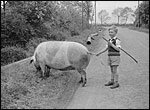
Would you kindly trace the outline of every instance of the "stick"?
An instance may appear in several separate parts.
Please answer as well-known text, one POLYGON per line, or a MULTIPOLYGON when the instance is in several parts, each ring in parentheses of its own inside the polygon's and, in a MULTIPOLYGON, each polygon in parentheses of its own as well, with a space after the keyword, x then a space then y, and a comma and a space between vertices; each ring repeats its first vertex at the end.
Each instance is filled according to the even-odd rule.
POLYGON ((137 63, 139 62, 128 53, 124 50, 121 48, 120 49, 126 53, 128 55, 137 63))
MULTIPOLYGON (((124 50, 121 48, 119 49, 121 50, 127 54, 129 56, 137 63, 139 62, 128 53, 124 50)), ((105 41, 110 42, 108 40, 103 37, 102 37, 105 41)))

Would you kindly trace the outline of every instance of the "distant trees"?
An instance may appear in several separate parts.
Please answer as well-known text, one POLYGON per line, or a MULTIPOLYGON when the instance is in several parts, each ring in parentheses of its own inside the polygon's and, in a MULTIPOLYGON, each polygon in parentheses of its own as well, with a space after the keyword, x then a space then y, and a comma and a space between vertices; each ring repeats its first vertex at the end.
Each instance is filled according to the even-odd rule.
POLYGON ((118 24, 120 24, 119 20, 120 21, 125 21, 125 25, 127 23, 128 19, 133 20, 131 21, 135 20, 134 21, 135 26, 139 26, 142 27, 140 26, 144 27, 149 28, 149 1, 143 1, 139 4, 139 8, 138 6, 135 12, 130 8, 128 7, 122 8, 120 7, 113 10, 112 15, 113 15, 117 16, 118 20, 118 24))
POLYGON ((123 7, 119 7, 115 9, 114 9, 112 13, 112 15, 117 16, 118 22, 118 24, 122 23, 124 20, 125 25, 129 19, 133 21, 135 19, 135 15, 133 10, 131 8, 127 7, 121 8, 123 7), (120 23, 120 21, 121 21, 121 22, 120 23))
POLYGON ((122 22, 124 19, 126 25, 128 19, 130 18, 132 18, 130 19, 135 18, 135 16, 134 12, 131 8, 127 7, 123 8, 123 10, 121 12, 122 22))
POLYGON ((123 8, 119 7, 115 9, 114 9, 112 13, 112 15, 117 16, 118 21, 118 25, 120 20, 121 14, 121 13, 123 10, 123 8))
POLYGON ((110 19, 109 14, 106 10, 102 10, 98 13, 98 17, 100 20, 101 24, 106 23, 108 23, 106 22, 110 19))

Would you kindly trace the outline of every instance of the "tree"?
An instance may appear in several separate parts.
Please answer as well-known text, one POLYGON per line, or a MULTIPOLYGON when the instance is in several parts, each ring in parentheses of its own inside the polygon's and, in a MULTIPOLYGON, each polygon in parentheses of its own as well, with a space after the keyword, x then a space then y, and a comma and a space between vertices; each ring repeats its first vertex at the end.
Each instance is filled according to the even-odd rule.
POLYGON ((127 22, 128 18, 135 17, 134 12, 131 8, 127 7, 123 8, 123 10, 121 11, 121 15, 123 18, 124 21, 125 19, 125 25, 127 22))
POLYGON ((140 19, 140 26, 145 26, 143 27, 149 28, 149 1, 143 1, 143 2, 139 4, 139 6, 136 10, 135 12, 136 18, 134 23, 137 27, 137 25, 139 22, 140 19))
POLYGON ((89 19, 91 23, 91 25, 94 17, 94 9, 93 7, 92 12, 89 19))
MULTIPOLYGON (((81 15, 82 11, 82 2, 80 1, 6 1, 1 1, 1 40, 2 46, 1 44, 1 49, 4 48, 4 49, 3 53, 9 54, 8 50, 14 50, 15 56, 16 55, 20 56, 15 49, 19 47, 23 48, 24 49, 20 51, 26 50, 25 53, 31 52, 35 49, 27 45, 31 43, 31 44, 36 46, 41 42, 48 40, 64 40, 68 37, 80 34, 81 26, 82 19, 81 15), (16 48, 8 49, 11 47, 15 47, 16 48), (7 48, 4 47, 10 46, 7 48)), ((84 16, 83 17, 83 22, 88 25, 90 16, 91 10, 91 6, 92 6, 90 1, 84 1, 83 12, 84 16)), ((86 26, 84 29, 87 28, 86 26)))
POLYGON ((98 14, 98 16, 101 22, 101 24, 108 22, 106 21, 110 19, 109 15, 108 17, 109 13, 105 10, 101 10, 98 14))
POLYGON ((25 47, 26 43, 33 37, 43 37, 48 36, 47 32, 48 32, 46 28, 43 23, 46 21, 50 21, 51 22, 55 20, 55 16, 57 16, 54 0, 53 2, 49 1, 11 1, 7 1, 7 3, 5 7, 5 11, 2 10, 1 13, 1 35, 3 35, 2 43, 5 44, 2 46, 9 45, 20 45, 24 47, 25 47))
MULTIPOLYGON (((17 44, 17 45, 21 45, 25 47, 27 42, 32 38, 37 38, 37 37, 41 38, 45 38, 49 39, 51 35, 52 32, 58 32, 56 31, 66 32, 70 33, 72 35, 79 34, 82 25, 81 24, 82 19, 81 15, 82 11, 82 2, 80 1, 9 1, 5 2, 1 1, 1 12, 1 39, 4 48, 7 45, 11 45, 13 46, 17 44)), ((83 21, 84 23, 88 23, 91 10, 91 2, 87 1, 86 3, 84 0, 83 13, 84 11, 83 21)))
MULTIPOLYGON (((65 27, 67 30, 67 27, 70 32, 71 30, 71 33, 77 33, 78 30, 78 33, 80 29, 81 31, 82 21, 82 16, 81 12, 82 14, 82 9, 81 5, 82 5, 80 1, 78 4, 78 1, 61 1, 59 5, 62 7, 58 9, 58 14, 59 12, 58 16, 58 19, 61 19, 57 21, 61 21, 61 24, 64 24, 60 26, 63 27, 65 27)), ((83 16, 84 20, 83 18, 83 21, 86 22, 86 18, 87 17, 83 16)))
POLYGON ((112 15, 113 15, 117 16, 118 20, 118 24, 119 24, 120 16, 121 18, 121 13, 123 10, 123 8, 119 7, 118 8, 113 10, 112 15))
MULTIPOLYGON (((90 20, 92 14, 91 14, 92 13, 93 4, 92 4, 92 1, 83 1, 83 5, 82 5, 82 2, 81 1, 77 1, 75 2, 78 7, 79 8, 82 10, 83 7, 83 16, 85 16, 83 17, 84 20, 84 17, 86 18, 86 24, 87 24, 87 28, 89 28, 89 20, 90 20), (82 7, 82 6, 84 6, 82 7)), ((82 12, 82 11, 81 11, 82 12)))
POLYGON ((90 17, 90 13, 92 13, 92 7, 93 9, 92 2, 90 1, 85 1, 86 5, 87 9, 86 7, 87 11, 87 17, 88 27, 89 29, 89 23, 90 17))

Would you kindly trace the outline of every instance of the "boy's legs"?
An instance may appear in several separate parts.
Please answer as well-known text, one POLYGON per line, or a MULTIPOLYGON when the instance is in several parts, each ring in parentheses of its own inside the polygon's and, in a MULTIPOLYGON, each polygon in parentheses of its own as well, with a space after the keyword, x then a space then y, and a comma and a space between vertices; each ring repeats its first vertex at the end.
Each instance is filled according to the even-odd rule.
POLYGON ((118 79, 117 68, 119 65, 120 61, 120 57, 118 56, 108 56, 108 65, 110 66, 111 72, 111 81, 110 81, 106 84, 104 85, 107 86, 114 85, 110 88, 112 89, 118 87, 119 87, 118 79))
POLYGON ((111 81, 109 81, 109 82, 105 84, 105 86, 109 86, 114 84, 114 77, 113 70, 113 66, 110 65, 111 73, 111 81))
POLYGON ((111 70, 111 81, 115 82, 114 81, 114 75, 113 70, 113 66, 110 66, 111 70))
POLYGON ((118 82, 118 78, 117 67, 119 65, 116 65, 112 66, 112 71, 113 69, 112 73, 114 76, 114 81, 117 82, 118 82))
POLYGON ((112 75, 114 78, 114 83, 112 87, 109 87, 112 89, 118 87, 119 87, 118 78, 117 69, 118 65, 113 65, 112 68, 112 75))
POLYGON ((118 79, 117 68, 119 64, 120 60, 120 57, 118 56, 108 56, 108 65, 110 66, 111 72, 111 81, 110 81, 106 84, 104 85, 107 86, 113 85, 112 89, 113 88, 118 87, 119 83, 118 85, 118 79))

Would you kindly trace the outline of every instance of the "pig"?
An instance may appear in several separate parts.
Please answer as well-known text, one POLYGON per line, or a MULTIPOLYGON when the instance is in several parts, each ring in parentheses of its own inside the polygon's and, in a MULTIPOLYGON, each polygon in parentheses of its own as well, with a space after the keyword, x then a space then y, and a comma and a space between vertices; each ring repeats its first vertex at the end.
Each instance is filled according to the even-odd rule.
POLYGON ((67 41, 47 41, 39 44, 35 50, 34 54, 31 58, 30 63, 34 62, 34 66, 36 67, 37 71, 42 71, 41 77, 45 77, 46 72, 47 73, 49 73, 50 69, 54 69, 63 71, 68 70, 77 70, 81 75, 81 81, 80 79, 79 83, 84 83, 82 84, 83 88, 85 86, 87 81, 86 77, 86 73, 85 70, 88 65, 89 64, 91 55, 95 53, 93 53, 88 51, 88 49, 83 45, 77 42, 67 41))

